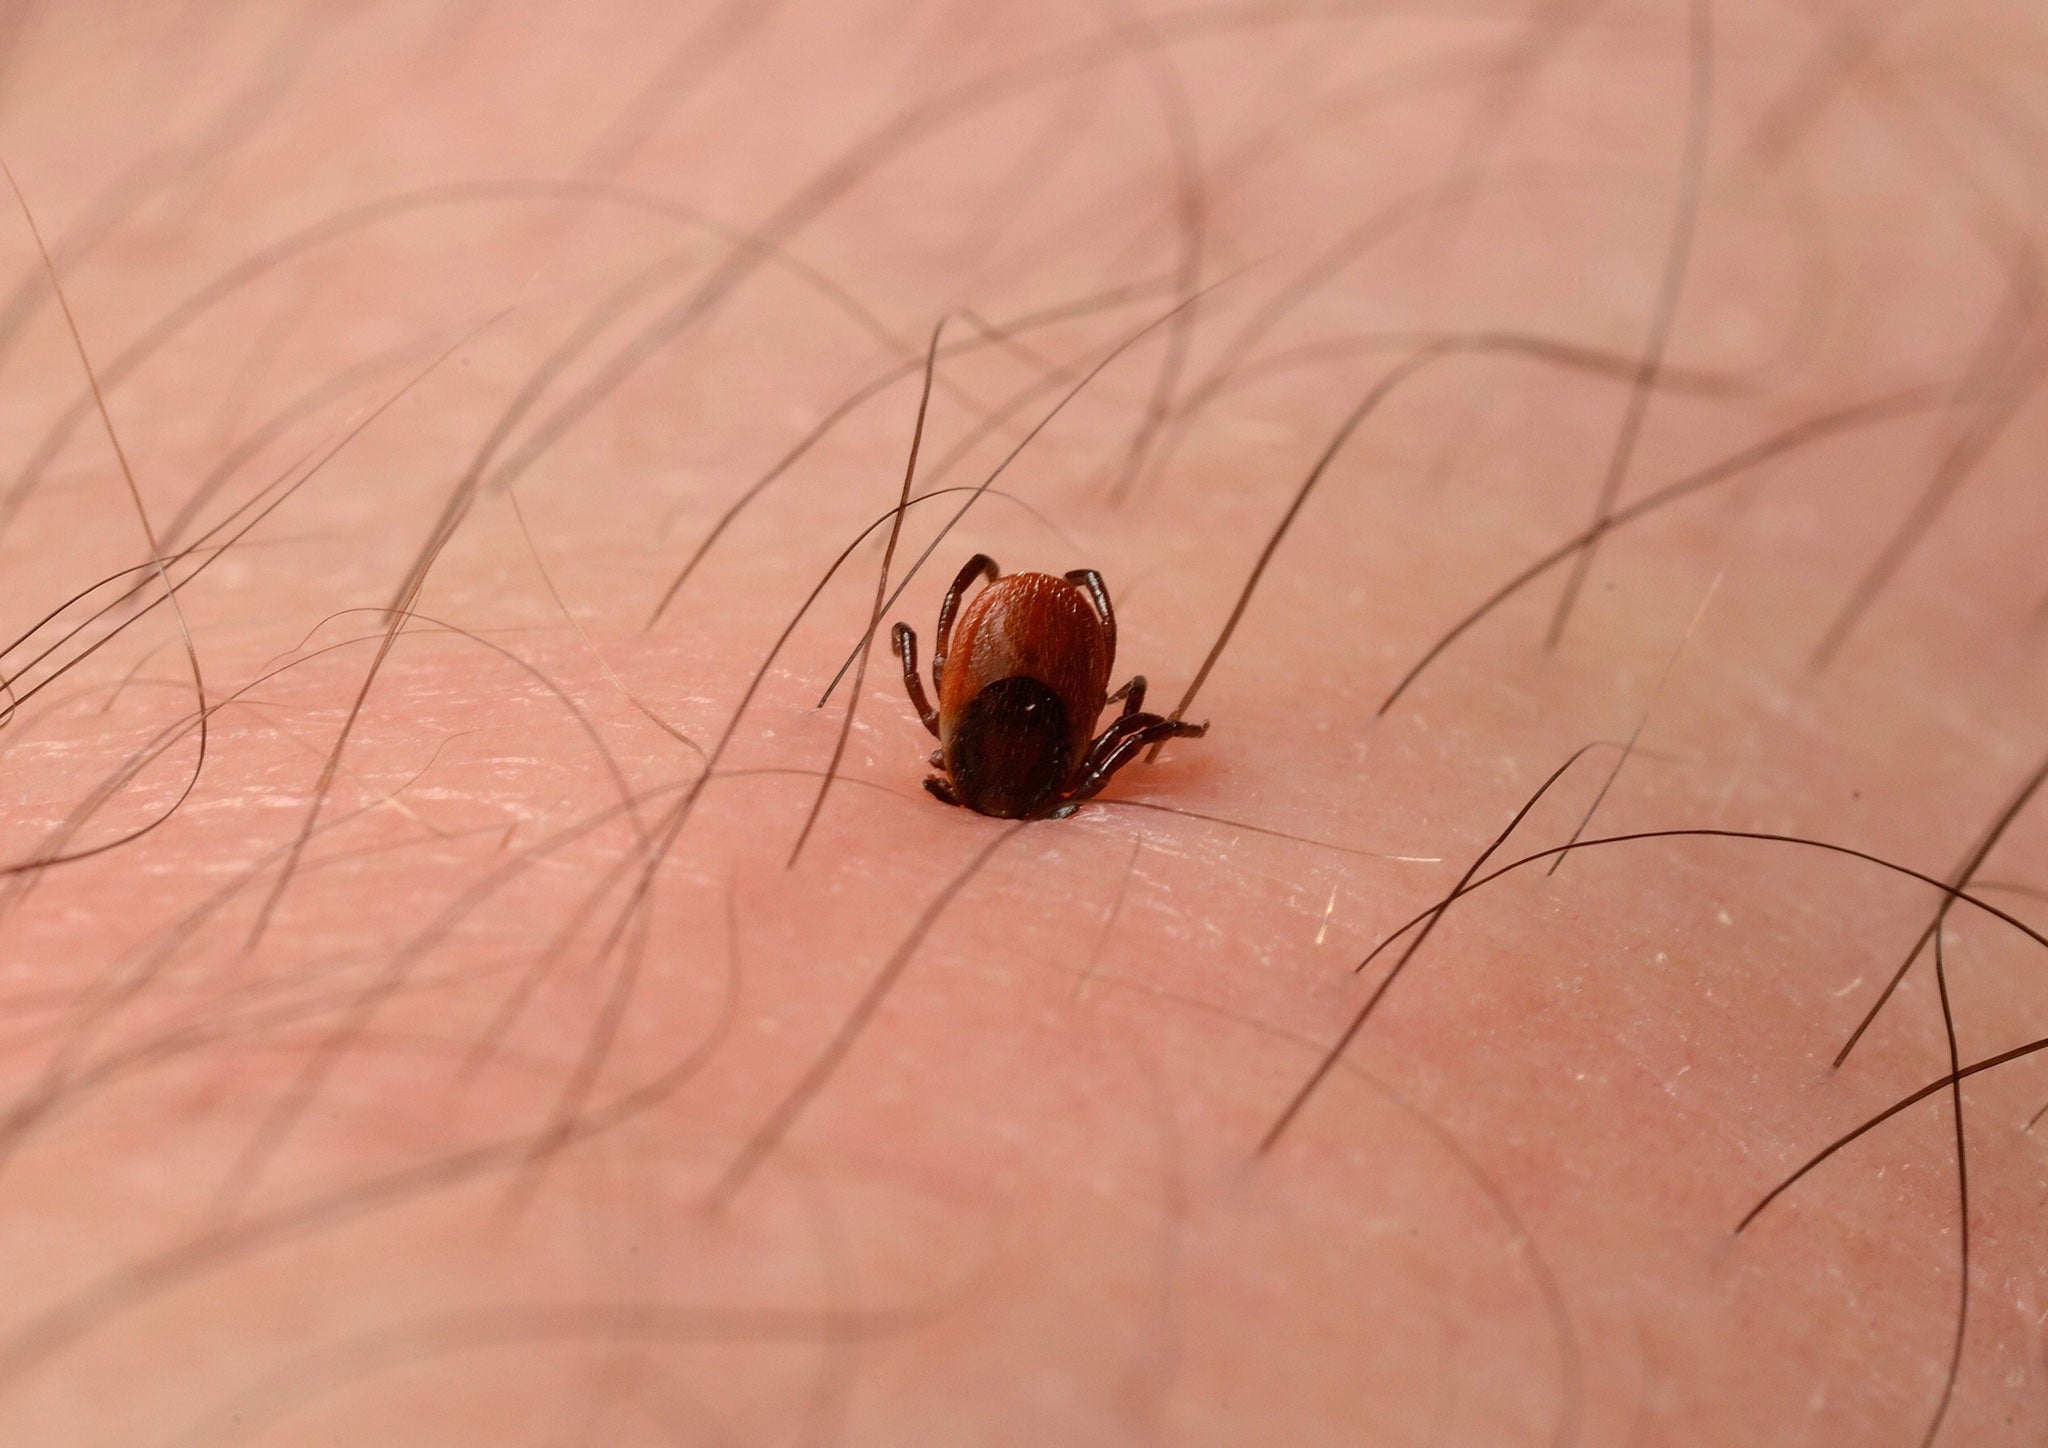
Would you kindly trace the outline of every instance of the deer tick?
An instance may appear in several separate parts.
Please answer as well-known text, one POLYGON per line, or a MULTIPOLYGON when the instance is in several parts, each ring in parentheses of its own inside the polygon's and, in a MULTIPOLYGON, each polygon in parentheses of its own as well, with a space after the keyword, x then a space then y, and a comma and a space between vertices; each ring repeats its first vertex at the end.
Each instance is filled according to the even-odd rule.
POLYGON ((915 632, 899 621, 892 632, 910 701, 940 746, 929 759, 943 773, 926 778, 923 786, 939 800, 1001 818, 1062 818, 1070 815, 1145 747, 1165 739, 1203 736, 1208 727, 1142 712, 1147 680, 1138 674, 1112 694, 1105 693, 1116 653, 1116 623, 1107 588, 1097 571, 1083 568, 1058 577, 1037 572, 1002 577, 994 560, 978 553, 964 565, 941 602, 931 665, 938 706, 933 709, 918 675, 915 632), (1121 699, 1124 709, 1099 735, 1093 732, 1102 709, 1121 699), (961 609, 965 592, 981 578, 990 584, 961 609))

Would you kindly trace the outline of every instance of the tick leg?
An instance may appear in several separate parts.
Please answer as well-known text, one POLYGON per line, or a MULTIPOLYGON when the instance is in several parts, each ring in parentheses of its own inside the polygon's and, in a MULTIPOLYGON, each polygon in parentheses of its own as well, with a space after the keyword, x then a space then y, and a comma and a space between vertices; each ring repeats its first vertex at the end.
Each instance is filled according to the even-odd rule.
POLYGON ((940 776, 934 775, 926 778, 923 782, 924 789, 941 802, 948 805, 958 806, 960 802, 949 781, 940 776))
POLYGON ((962 596, 977 579, 984 577, 992 583, 1000 576, 998 565, 988 555, 976 553, 963 566, 942 600, 938 617, 932 664, 933 689, 943 695, 943 676, 953 625, 962 596))
POLYGON ((1147 714, 1130 714, 1120 717, 1099 737, 1065 791, 1062 803, 1052 814, 1063 818, 1081 803, 1097 794, 1117 772, 1150 745, 1172 738, 1198 738, 1206 734, 1208 723, 1194 724, 1147 714))
POLYGON ((1141 674, 1134 676, 1124 685, 1106 698, 1105 704, 1114 703, 1121 699, 1127 701, 1118 718, 1125 718, 1140 712, 1147 692, 1147 677, 1141 674))
POLYGON ((1086 590, 1103 621, 1110 663, 1114 663, 1117 641, 1117 627, 1114 612, 1106 585, 1099 572, 1093 569, 1073 570, 1064 575, 1067 581, 1086 590))
POLYGON ((1122 752, 1130 740, 1142 735, 1148 744, 1175 737, 1201 737, 1207 730, 1207 722, 1196 725, 1147 713, 1131 713, 1127 711, 1097 737, 1076 773, 1076 780, 1092 773, 1103 772, 1104 779, 1124 762, 1128 762, 1128 754, 1122 752), (1118 756, 1117 764, 1107 764, 1112 756, 1118 756))
POLYGON ((931 706, 918 675, 916 660, 916 637, 914 631, 906 624, 899 622, 893 626, 892 639, 901 662, 906 690, 924 726, 936 737, 939 733, 939 721, 937 713, 931 706))

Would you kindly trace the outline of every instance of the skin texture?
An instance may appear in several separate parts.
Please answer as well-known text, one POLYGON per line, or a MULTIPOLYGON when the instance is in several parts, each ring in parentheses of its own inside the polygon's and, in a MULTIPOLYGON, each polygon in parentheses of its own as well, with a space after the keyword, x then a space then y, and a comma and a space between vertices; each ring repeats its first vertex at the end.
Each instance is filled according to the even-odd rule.
MULTIPOLYGON (((70 1444, 2022 1444, 2048 1435, 2038 1054, 1910 1106, 1733 1231, 1770 1189, 1842 1133, 1953 1069, 2048 1035, 2044 817, 2026 794, 2048 747, 2042 650, 2041 15, 2027 4, 1388 5, 621 4, 22 5, 5 11, 0 128, 102 388, 118 459, 25 221, 8 234, 0 619, 10 640, 100 578, 116 579, 9 656, 0 781, 0 1442, 70 1444), (1020 571, 1101 568, 1119 607, 1119 662, 1212 729, 1128 770, 1072 820, 1011 824, 937 806, 886 643, 977 549, 1020 571), (1550 775, 1585 748, 1490 861, 1641 831, 1708 829, 1830 841, 1969 890, 2011 920, 1958 904, 1846 1062, 1830 1065, 1945 899, 1899 869, 1781 839, 1685 837, 1596 844, 1516 870, 1454 904, 1360 1023, 1400 951, 1367 953, 1454 888, 1550 775), (886 612, 875 598, 931 327, 947 316, 913 493, 993 482, 886 612), (1552 566, 1397 687, 1460 618, 1560 548, 1552 566), (877 621, 872 656, 818 709, 837 665, 877 621)), ((889 558, 891 590, 969 493, 910 505, 889 558)))

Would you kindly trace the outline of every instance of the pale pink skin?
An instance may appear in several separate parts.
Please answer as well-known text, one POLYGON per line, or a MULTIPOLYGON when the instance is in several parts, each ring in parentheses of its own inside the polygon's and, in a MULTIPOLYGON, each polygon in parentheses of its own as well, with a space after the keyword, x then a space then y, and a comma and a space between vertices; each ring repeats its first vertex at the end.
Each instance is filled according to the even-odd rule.
MULTIPOLYGON (((13 32, 1 95, 8 149, 100 369, 222 271, 322 217, 444 182, 582 175, 752 229, 829 173, 778 235, 801 267, 760 263, 542 452, 521 452, 555 407, 733 255, 733 236, 612 194, 478 194, 368 220, 254 278, 109 383, 108 404, 158 534, 234 446, 323 379, 391 353, 288 420, 198 515, 201 529, 477 333, 180 597, 212 703, 319 645, 365 639, 278 674, 212 715, 205 771, 172 821, 120 849, 7 881, 0 935, 7 1143, 0 1167, 0 1443, 31 1444, 1918 1444, 1939 1402, 1957 1313, 1957 1201, 1949 1097, 1916 1105, 1731 1234, 1762 1194, 1829 1140, 1948 1069, 1931 961, 1923 959, 1845 1068, 1828 1065, 1940 898, 1897 873, 1791 846, 1698 839, 1605 846, 1514 874, 1453 908, 1271 1152, 1258 1145, 1394 957, 1351 967, 1448 888, 1573 749, 1642 734, 1586 833, 1703 826, 1817 836, 1945 876, 2048 747, 2040 407, 1925 410, 1794 452, 1606 538, 1555 650, 1559 569, 1458 641, 1383 718, 1380 701, 1445 628, 1594 517, 1669 254, 1689 93, 1684 7, 1193 8, 1149 26, 1123 6, 829 3, 684 14, 671 4, 384 4, 46 5, 13 32), (1075 819, 1011 826, 938 806, 918 788, 929 749, 883 642, 893 617, 928 631, 945 580, 977 548, 1014 570, 1103 569, 1121 614, 1116 681, 1142 670, 1164 712, 1188 684, 1307 469, 1377 379, 1443 331, 1508 333, 1603 350, 1605 371, 1506 347, 1443 357, 1365 420, 1309 499, 1191 711, 1212 730, 1128 771, 1075 819), (1088 366, 1200 279, 1180 397, 1343 236, 1408 195, 1426 207, 1290 310, 1118 507, 1106 501, 1154 396, 1172 323, 1117 360, 1008 471, 968 516, 882 624, 836 788, 789 866, 843 716, 815 699, 871 616, 881 540, 864 543, 768 671, 701 793, 701 758, 648 715, 709 749, 818 573, 897 496, 916 402, 915 370, 856 412, 736 520, 650 632, 649 611, 725 508, 848 393, 911 358, 949 307, 1000 322, 1142 280, 1161 288, 941 363, 919 485, 978 482, 1059 394, 1043 389, 943 480, 945 453, 1043 368, 1088 366), (367 695, 288 886, 271 900, 377 643, 388 606, 493 426, 555 348, 662 257, 674 258, 511 432, 367 695), (1812 651, 1961 437, 2003 425, 1827 669, 1812 651), (874 168, 828 173, 848 147, 946 93, 874 168)), ((1695 240, 1667 361, 1687 386, 1651 396, 1622 503, 1827 410, 2040 355, 2015 283, 2042 206, 2041 8, 1716 5, 1711 129, 1695 240)), ((95 793, 195 702, 180 632, 161 606, 0 730, 0 846, 10 863, 114 839, 164 813, 194 769, 191 735, 104 802, 95 793)), ((2033 1444, 2048 1436, 2041 1210, 2048 1061, 2036 1056, 1969 1081, 1972 1313, 1943 1444, 2033 1444)), ((104 433, 88 412, 0 535, 4 636, 149 550, 104 433)), ((2045 960, 2015 929, 1961 906, 1943 939, 1964 1062, 2048 1034, 2045 960)), ((81 389, 77 359, 19 224, 7 258, 35 308, 7 358, 8 489, 81 389)), ((1508 843, 1501 862, 1570 838, 1617 762, 1612 747, 1585 757, 1508 843)), ((2039 807, 1990 856, 1983 898, 2028 919, 2048 856, 2039 807)), ((956 495, 911 510, 894 574, 922 550, 956 495)))

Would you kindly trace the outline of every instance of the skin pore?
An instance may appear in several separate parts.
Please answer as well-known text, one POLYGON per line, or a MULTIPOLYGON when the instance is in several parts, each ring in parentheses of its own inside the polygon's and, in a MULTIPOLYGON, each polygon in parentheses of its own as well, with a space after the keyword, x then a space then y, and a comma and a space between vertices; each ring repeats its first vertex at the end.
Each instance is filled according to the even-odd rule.
POLYGON ((18 213, 0 310, 0 680, 0 1442, 67 1444, 2021 1444, 2048 1432, 2041 1211, 2048 1051, 1943 1079, 2048 1035, 2044 641, 2041 196, 2048 33, 2024 3, 1219 3, 366 4, 14 6, 0 22, 0 136, 58 283, 18 213), (1116 672, 1212 728, 1130 768, 1072 819, 1014 824, 935 804, 887 626, 930 631, 945 582, 977 550, 1013 571, 1100 568, 1119 611, 1116 672), (1738 1223, 1827 1145, 1931 1083, 1912 1104, 1738 1223), (907 507, 897 504, 934 327, 931 393, 907 507))

